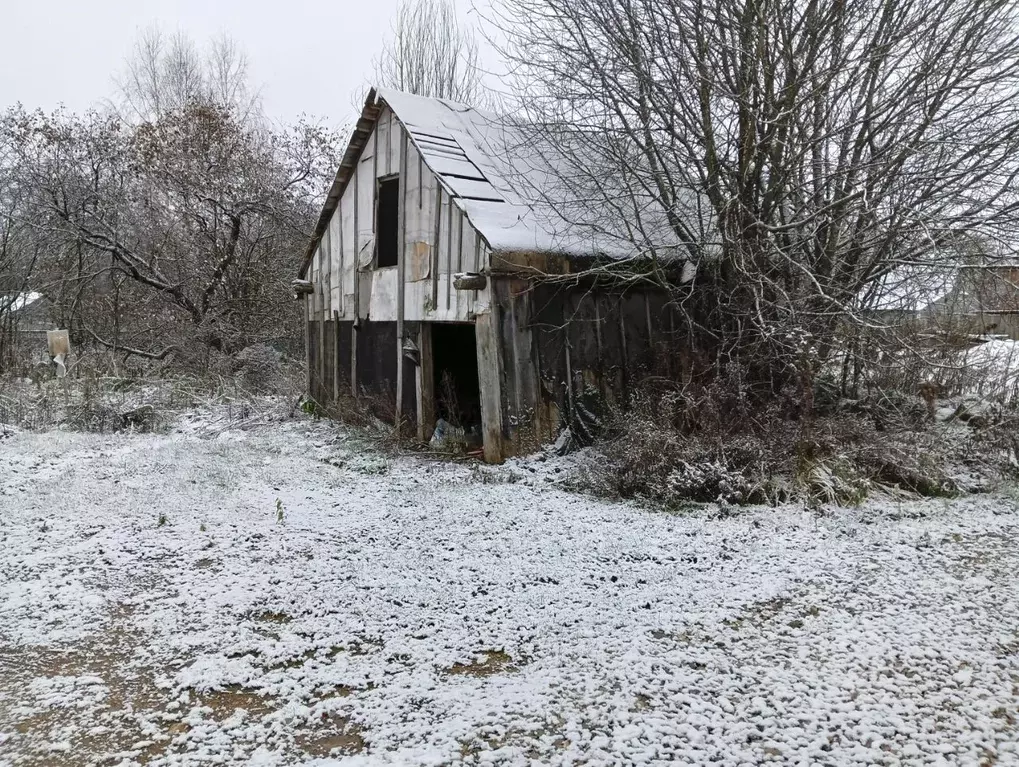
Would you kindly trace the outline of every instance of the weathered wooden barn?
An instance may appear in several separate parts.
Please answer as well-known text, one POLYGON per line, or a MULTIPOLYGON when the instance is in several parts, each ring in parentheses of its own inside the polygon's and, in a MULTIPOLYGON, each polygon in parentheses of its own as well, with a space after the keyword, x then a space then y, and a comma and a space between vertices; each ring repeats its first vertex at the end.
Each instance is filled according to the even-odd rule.
POLYGON ((415 428, 418 439, 428 440, 439 417, 477 430, 488 462, 537 449, 590 409, 619 402, 649 374, 681 377, 683 355, 673 353, 685 333, 667 291, 646 286, 625 287, 591 276, 591 259, 627 248, 621 225, 618 240, 566 222, 528 191, 538 163, 507 121, 463 105, 386 90, 372 90, 339 167, 295 285, 307 317, 308 391, 320 404, 356 396, 394 422, 415 428))

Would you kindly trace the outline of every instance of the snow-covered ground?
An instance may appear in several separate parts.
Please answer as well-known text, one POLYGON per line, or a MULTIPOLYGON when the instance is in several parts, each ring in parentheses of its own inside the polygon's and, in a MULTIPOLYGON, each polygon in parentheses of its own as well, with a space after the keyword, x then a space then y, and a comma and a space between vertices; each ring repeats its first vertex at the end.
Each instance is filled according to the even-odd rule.
POLYGON ((794 507, 753 511, 728 519, 671 515, 556 490, 522 463, 503 472, 372 454, 338 428, 294 421, 206 438, 199 427, 173 435, 95 435, 23 432, 0 439, 0 765, 166 764, 716 764, 1019 764, 1019 513, 1006 495, 954 502, 888 503, 816 516, 794 507))

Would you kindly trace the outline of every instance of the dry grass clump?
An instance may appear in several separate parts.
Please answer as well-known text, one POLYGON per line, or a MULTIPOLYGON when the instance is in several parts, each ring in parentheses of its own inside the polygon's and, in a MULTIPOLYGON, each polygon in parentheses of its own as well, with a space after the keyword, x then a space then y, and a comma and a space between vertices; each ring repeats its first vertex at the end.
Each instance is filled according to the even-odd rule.
MULTIPOLYGON (((960 424, 931 419, 928 405, 920 396, 878 391, 858 400, 839 399, 819 385, 812 394, 813 409, 808 413, 796 405, 794 394, 775 398, 766 405, 754 404, 738 390, 719 382, 695 395, 679 389, 645 390, 633 397, 625 411, 614 412, 595 447, 605 460, 584 471, 583 484, 601 494, 644 500, 673 509, 694 503, 716 502, 723 505, 772 504, 798 499, 810 505, 830 504, 855 505, 877 490, 924 496, 950 496, 970 488, 957 478, 961 464, 972 463, 976 441, 990 438, 960 424)), ((999 447, 982 451, 979 472, 1000 474, 1009 470, 999 447)))

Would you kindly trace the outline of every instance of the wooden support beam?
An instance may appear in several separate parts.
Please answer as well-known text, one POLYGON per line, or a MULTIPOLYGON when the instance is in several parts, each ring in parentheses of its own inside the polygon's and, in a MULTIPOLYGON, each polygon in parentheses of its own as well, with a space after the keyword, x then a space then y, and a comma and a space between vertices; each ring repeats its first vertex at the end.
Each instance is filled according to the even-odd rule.
POLYGON ((339 376, 340 366, 339 362, 340 350, 340 312, 334 308, 333 313, 333 323, 334 327, 333 336, 333 347, 332 362, 333 368, 332 372, 333 388, 332 396, 334 401, 338 400, 340 393, 339 376))
POLYGON ((435 411, 434 363, 432 339, 432 323, 421 322, 418 335, 419 363, 416 373, 417 392, 418 436, 419 441, 423 443, 428 442, 431 438, 436 418, 435 411))
POLYGON ((301 295, 302 307, 302 314, 304 318, 305 362, 306 360, 306 378, 305 395, 311 396, 312 375, 311 356, 310 322, 311 310, 311 299, 309 295, 301 295))
POLYGON ((339 296, 338 307, 341 314, 345 316, 347 309, 345 305, 345 301, 343 280, 345 261, 344 252, 345 248, 344 233, 343 206, 341 197, 337 204, 336 212, 334 214, 338 220, 338 266, 339 296))
POLYGON ((450 196, 448 203, 447 210, 448 214, 447 235, 446 282, 446 294, 445 307, 447 311, 450 309, 451 302, 452 268, 453 259, 452 236, 454 222, 453 217, 453 212, 455 207, 450 196))
POLYGON ((359 168, 355 168, 353 178, 353 209, 352 213, 353 225, 352 261, 354 300, 351 336, 351 356, 350 371, 351 395, 356 399, 358 394, 357 371, 358 357, 357 353, 358 343, 358 330, 360 322, 360 279, 359 262, 360 250, 359 213, 360 199, 358 181, 360 173, 359 168))
POLYGON ((621 297, 620 301, 618 314, 619 320, 618 329, 620 336, 622 363, 622 393, 624 403, 628 403, 631 394, 630 379, 630 359, 627 346, 626 325, 626 314, 624 310, 624 304, 621 297))
MULTIPOLYGON (((397 331, 396 406, 395 408, 397 429, 402 428, 403 412, 404 369, 405 357, 403 352, 404 338, 404 319, 406 276, 406 229, 408 192, 407 175, 408 138, 405 131, 401 130, 400 145, 399 175, 400 195, 398 225, 397 300, 397 331)), ((392 142, 393 121, 390 117, 390 146, 392 142)))
POLYGON ((459 273, 454 276, 453 284, 455 289, 459 291, 474 290, 484 290, 487 284, 487 279, 484 274, 476 273, 459 273))
POLYGON ((500 463, 503 459, 501 389, 501 378, 498 331, 498 304, 494 301, 489 311, 477 315, 475 323, 478 361, 478 374, 481 404, 484 457, 488 463, 500 463))
POLYGON ((431 287, 431 302, 432 310, 436 311, 438 307, 439 255, 439 248, 441 236, 442 188, 436 177, 435 217, 434 240, 432 244, 431 287))
MULTIPOLYGON (((317 324, 317 377, 316 390, 321 397, 323 391, 325 360, 325 341, 324 337, 325 311, 325 292, 328 288, 327 284, 314 294, 316 300, 315 320, 317 324)), ((318 258, 319 265, 318 274, 318 282, 321 287, 324 281, 322 270, 322 251, 320 247, 318 258)))

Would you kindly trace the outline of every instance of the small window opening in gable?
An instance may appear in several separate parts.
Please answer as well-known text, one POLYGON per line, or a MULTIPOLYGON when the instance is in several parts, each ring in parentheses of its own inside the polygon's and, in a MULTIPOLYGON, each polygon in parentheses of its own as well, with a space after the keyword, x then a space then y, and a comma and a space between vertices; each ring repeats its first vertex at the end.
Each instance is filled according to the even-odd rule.
POLYGON ((398 262, 399 232, 399 177, 392 177, 378 181, 376 216, 376 234, 377 250, 376 267, 382 267, 396 266, 398 262))

